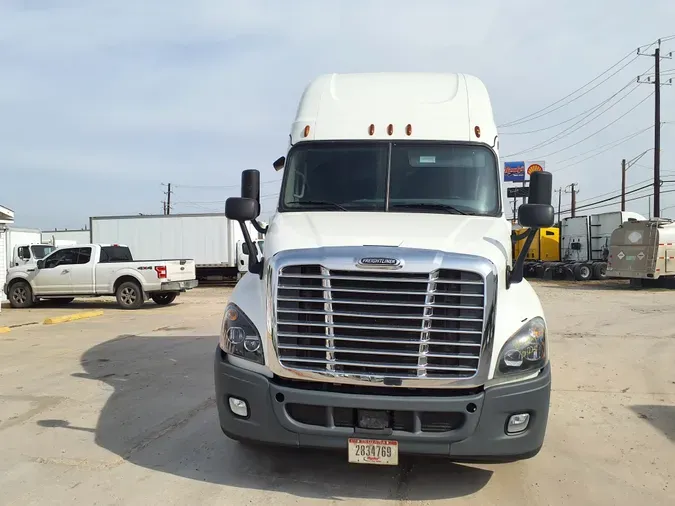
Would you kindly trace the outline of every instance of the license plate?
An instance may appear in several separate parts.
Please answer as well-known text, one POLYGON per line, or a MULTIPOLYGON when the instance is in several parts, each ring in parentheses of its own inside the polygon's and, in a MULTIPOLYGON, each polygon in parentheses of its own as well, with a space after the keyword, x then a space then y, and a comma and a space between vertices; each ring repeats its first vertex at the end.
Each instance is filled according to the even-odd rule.
POLYGON ((348 459, 349 463, 383 465, 398 465, 398 442, 389 440, 377 440, 350 438, 348 441, 348 459))

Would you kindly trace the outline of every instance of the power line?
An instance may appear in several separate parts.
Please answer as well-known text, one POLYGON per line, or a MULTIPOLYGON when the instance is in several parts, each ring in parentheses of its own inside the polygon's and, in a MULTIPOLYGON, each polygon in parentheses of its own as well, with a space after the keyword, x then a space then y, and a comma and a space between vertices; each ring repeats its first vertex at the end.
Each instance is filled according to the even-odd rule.
POLYGON ((556 170, 555 173, 558 173, 573 167, 611 150, 638 136, 640 134, 645 132, 652 128, 650 127, 630 136, 622 141, 617 143, 602 150, 596 153, 566 165, 566 166, 556 170))
POLYGON ((635 81, 632 78, 630 81, 615 93, 598 104, 568 119, 552 125, 529 131, 515 132, 505 132, 501 135, 507 136, 514 135, 527 135, 537 133, 551 129, 569 122, 582 116, 589 115, 613 99, 617 95, 630 86, 635 85, 635 81))
MULTIPOLYGON (((621 198, 621 193, 610 197, 576 207, 575 211, 583 210, 595 206, 621 198)), ((642 186, 626 192, 626 195, 633 194, 651 187, 651 183, 646 185, 642 186)), ((564 213, 570 212, 571 208, 561 211, 564 213)), ((612 204, 617 204, 617 202, 613 202, 612 204)), ((625 201, 629 201, 628 199, 625 201)))
MULTIPOLYGON (((588 154, 608 146, 610 147, 610 149, 618 146, 626 142, 651 129, 652 127, 651 125, 643 129, 637 131, 631 134, 616 140, 603 145, 599 146, 587 151, 562 160, 554 162, 555 165, 561 164, 566 162, 571 161, 588 154)), ((577 161, 569 165, 574 165, 583 161, 584 161, 604 152, 605 151, 601 151, 596 154, 586 158, 582 160, 577 161)), ((555 171, 558 172, 565 169, 559 169, 555 171)))
POLYGON ((638 56, 634 56, 630 61, 596 85, 575 98, 566 102, 564 101, 571 97, 606 74, 619 65, 629 57, 635 53, 631 51, 610 67, 591 80, 564 97, 543 108, 528 115, 512 121, 497 126, 500 128, 506 128, 531 121, 537 119, 553 112, 577 100, 592 91, 615 75, 636 60, 638 56), (552 107, 562 102, 564 102, 556 108, 549 110, 552 107))
MULTIPOLYGON (((219 186, 213 185, 174 185, 174 188, 197 189, 218 189, 218 190, 222 189, 239 188, 240 184, 234 185, 219 186)), ((263 185, 281 182, 282 179, 277 179, 275 180, 264 181, 259 184, 263 185)))
MULTIPOLYGON (((565 151, 582 143, 593 137, 599 133, 605 130, 620 120, 638 107, 652 96, 654 93, 653 91, 652 93, 639 102, 630 109, 620 116, 613 121, 596 131, 591 134, 586 136, 582 139, 572 144, 553 152, 537 157, 533 157, 533 159, 544 159, 549 157, 555 154, 565 151)), ((507 155, 507 157, 513 156, 515 155, 507 155)))
MULTIPOLYGON (((613 194, 621 190, 613 190, 608 192, 583 199, 577 202, 577 204, 584 202, 586 202, 613 194)), ((647 179, 627 186, 627 189, 629 189, 639 185, 651 182, 651 179, 647 179)), ((594 204, 596 202, 592 202, 590 205, 594 204)))
MULTIPOLYGON (((626 202, 629 202, 643 199, 649 197, 651 197, 655 194, 651 193, 650 193, 634 197, 626 200, 626 202)), ((615 202, 611 203, 588 208, 584 209, 587 211, 608 207, 618 204, 615 202)), ((659 192, 662 194, 675 193, 675 188, 670 190, 667 190, 659 192)), ((563 214, 567 213, 569 211, 563 211, 563 214)))
MULTIPOLYGON (((622 91, 633 84, 634 86, 630 91, 597 115, 584 123, 584 120, 590 116, 596 111, 593 111, 575 123, 564 129, 557 134, 535 145, 515 153, 508 155, 508 157, 515 156, 552 144, 576 132, 580 129, 594 121, 617 105, 632 93, 638 89, 639 85, 632 83, 630 83, 619 91, 622 91), (582 124, 577 128, 576 128, 581 122, 582 124)), ((620 92, 616 92, 610 99, 614 98, 620 92)))

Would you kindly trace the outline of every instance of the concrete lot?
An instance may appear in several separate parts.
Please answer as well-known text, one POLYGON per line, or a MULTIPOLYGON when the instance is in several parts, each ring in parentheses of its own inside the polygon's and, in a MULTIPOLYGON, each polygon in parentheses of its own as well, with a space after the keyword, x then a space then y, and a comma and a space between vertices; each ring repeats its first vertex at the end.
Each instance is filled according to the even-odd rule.
POLYGON ((35 325, 15 328, 0 337, 0 504, 204 504, 432 504, 471 504, 480 505, 637 504, 663 505, 675 503, 675 292, 629 290, 617 285, 542 282, 535 285, 547 311, 552 337, 554 391, 546 444, 540 455, 528 461, 502 465, 456 465, 443 460, 404 458, 399 468, 349 466, 345 456, 290 450, 251 450, 227 439, 220 433, 213 398, 212 363, 222 311, 230 291, 225 288, 201 288, 179 298, 174 306, 160 307, 150 303, 140 311, 122 311, 106 300, 77 302, 66 308, 41 307, 28 312, 2 309, 0 325, 103 307, 105 314, 97 318, 49 326, 35 325))

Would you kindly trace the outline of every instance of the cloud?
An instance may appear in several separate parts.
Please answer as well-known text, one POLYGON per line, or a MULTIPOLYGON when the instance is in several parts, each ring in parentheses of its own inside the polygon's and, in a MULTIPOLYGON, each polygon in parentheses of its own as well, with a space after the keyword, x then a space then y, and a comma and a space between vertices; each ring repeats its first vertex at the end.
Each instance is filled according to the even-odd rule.
MULTIPOLYGON (((666 0, 651 3, 651 12, 632 2, 588 2, 574 6, 522 0, 474 2, 369 0, 333 2, 297 0, 285 3, 269 1, 167 0, 162 1, 6 0, 0 7, 0 65, 3 71, 0 81, 0 174, 23 175, 0 194, 3 203, 16 208, 18 220, 31 213, 31 225, 46 227, 76 225, 106 209, 117 214, 144 212, 148 207, 160 210, 163 197, 159 183, 173 181, 177 186, 176 202, 213 202, 232 194, 233 188, 189 189, 182 186, 229 186, 238 184, 241 169, 259 167, 264 181, 279 179, 270 163, 286 149, 287 133, 304 86, 319 73, 390 70, 462 71, 480 76, 489 88, 498 123, 520 117, 557 100, 639 45, 670 33, 675 4, 666 0), (115 195, 113 203, 102 203, 113 180, 117 188, 135 188, 115 195), (20 195, 31 193, 30 206, 20 195), (63 201, 79 203, 76 207, 64 206, 63 201)), ((617 188, 619 160, 649 148, 649 136, 640 136, 618 148, 560 173, 555 186, 579 182, 582 198, 617 188)), ((583 99, 526 127, 533 130, 566 119, 602 100, 651 64, 645 57, 583 99)), ((601 134, 561 154, 559 160, 628 135, 653 120, 649 102, 601 134)), ((627 99, 596 122, 552 146, 558 148, 573 143, 617 117, 636 102, 627 99)), ((502 136, 502 153, 520 151, 549 137, 556 129, 538 135, 502 136)), ((674 132, 663 127, 663 165, 674 163, 667 150, 674 132)), ((664 89, 664 121, 673 104, 671 89, 664 89)), ((629 183, 648 177, 648 171, 629 173, 629 183)), ((554 150, 535 150, 523 156, 531 159, 554 150)), ((651 91, 645 87, 632 95, 637 101, 651 91)), ((266 199, 265 210, 272 209, 274 199, 266 199)))

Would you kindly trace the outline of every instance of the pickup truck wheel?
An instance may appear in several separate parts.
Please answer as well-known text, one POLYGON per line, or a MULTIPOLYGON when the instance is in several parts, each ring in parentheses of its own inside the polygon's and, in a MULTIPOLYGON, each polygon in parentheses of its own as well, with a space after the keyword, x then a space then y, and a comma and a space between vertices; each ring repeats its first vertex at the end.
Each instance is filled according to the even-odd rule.
POLYGON ((140 287, 136 282, 128 281, 119 285, 116 291, 116 298, 119 305, 124 309, 139 309, 143 304, 143 294, 140 287))
POLYGON ((167 305, 172 303, 176 298, 178 294, 172 293, 166 293, 162 294, 155 294, 151 295, 152 300, 159 305, 167 305))
POLYGON ((28 308, 32 306, 34 302, 32 290, 29 284, 23 281, 19 281, 11 285, 9 292, 9 298, 11 307, 16 308, 28 308))

